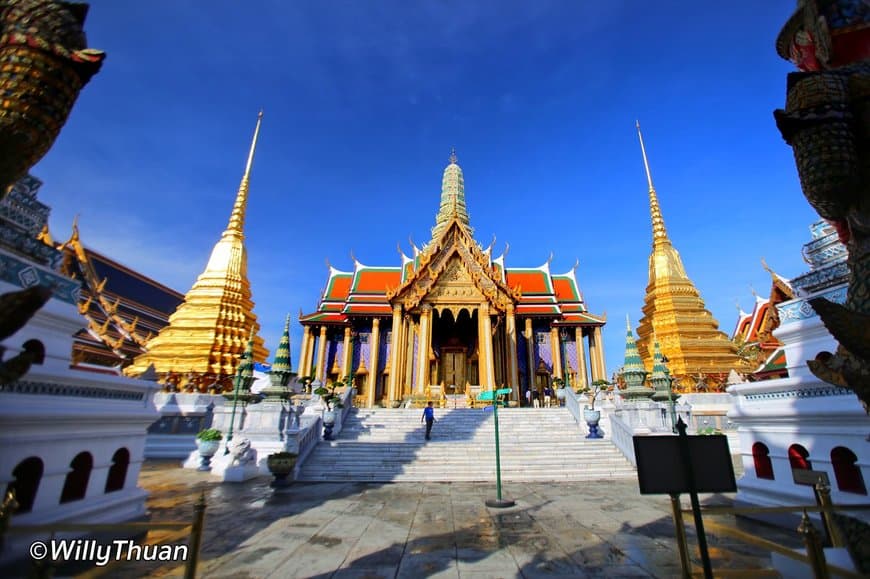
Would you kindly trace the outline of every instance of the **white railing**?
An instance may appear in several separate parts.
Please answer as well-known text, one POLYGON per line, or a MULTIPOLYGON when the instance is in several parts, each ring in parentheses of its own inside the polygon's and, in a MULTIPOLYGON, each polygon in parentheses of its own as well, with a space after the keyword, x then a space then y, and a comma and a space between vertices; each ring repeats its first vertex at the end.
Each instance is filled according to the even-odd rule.
POLYGON ((339 412, 336 413, 336 420, 333 429, 332 436, 337 437, 340 432, 341 432, 343 423, 353 407, 354 389, 348 388, 346 391, 342 393, 340 398, 342 406, 339 412))
POLYGON ((299 430, 296 434, 297 440, 296 448, 297 460, 294 471, 294 478, 298 477, 301 468, 304 462, 319 442, 321 438, 322 428, 322 418, 316 415, 302 416, 299 430))
POLYGON ((584 425, 585 421, 583 417, 583 410, 580 404, 579 396, 570 388, 564 388, 565 396, 565 406, 574 418, 578 425, 584 425))
POLYGON ((620 411, 615 411, 610 413, 610 419, 611 439, 614 444, 631 463, 635 467, 637 466, 633 442, 633 435, 642 433, 639 430, 645 430, 633 427, 625 421, 623 419, 620 411))

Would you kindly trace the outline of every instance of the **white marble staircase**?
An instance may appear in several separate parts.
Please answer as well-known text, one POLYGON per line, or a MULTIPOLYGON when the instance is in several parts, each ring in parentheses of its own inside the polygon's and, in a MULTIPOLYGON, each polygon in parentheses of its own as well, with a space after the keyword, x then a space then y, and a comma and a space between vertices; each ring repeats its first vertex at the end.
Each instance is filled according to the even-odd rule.
MULTIPOLYGON (((298 481, 495 481, 494 425, 492 412, 479 409, 436 409, 436 422, 430 442, 424 439, 424 426, 420 421, 422 411, 418 409, 355 409, 349 414, 338 440, 320 443, 302 467, 298 481)), ((565 408, 536 409, 499 409, 500 450, 503 481, 578 481, 636 477, 636 471, 609 440, 588 440, 565 408)))

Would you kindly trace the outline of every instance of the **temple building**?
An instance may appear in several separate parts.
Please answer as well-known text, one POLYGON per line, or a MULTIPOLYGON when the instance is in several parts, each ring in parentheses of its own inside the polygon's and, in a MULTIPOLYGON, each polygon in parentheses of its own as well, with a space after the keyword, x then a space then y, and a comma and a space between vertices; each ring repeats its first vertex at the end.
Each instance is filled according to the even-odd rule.
POLYGON ((739 308, 737 324, 731 338, 738 346, 740 355, 752 365, 750 379, 757 380, 783 378, 787 376, 785 351, 782 342, 772 333, 781 325, 777 306, 781 303, 795 298, 795 292, 789 280, 777 274, 762 260, 763 267, 771 274, 772 282, 769 297, 763 298, 755 293, 753 311, 748 313, 739 308))
POLYGON ((27 216, 35 222, 38 217, 43 224, 38 236, 27 240, 33 250, 51 257, 51 266, 62 274, 79 282, 81 287, 78 293, 78 309, 87 324, 74 335, 71 357, 72 368, 116 374, 131 363, 136 356, 144 352, 144 346, 149 339, 167 325, 169 316, 184 298, 181 294, 85 246, 81 240, 77 223, 73 223, 71 238, 64 242, 56 242, 50 235, 46 221, 49 208, 36 199, 42 184, 40 180, 28 174, 13 185, 7 196, 0 200, 0 217, 27 216))
POLYGON ((325 383, 353 375, 359 406, 390 405, 411 398, 436 400, 444 404, 446 397, 471 398, 482 389, 511 388, 511 400, 525 400, 524 392, 530 388, 541 390, 555 378, 564 379, 575 388, 606 376, 601 329, 606 319, 588 311, 573 268, 561 275, 550 272, 550 260, 534 268, 507 268, 504 253, 498 257, 475 241, 466 206, 463 174, 454 152, 443 174, 440 204, 429 242, 393 266, 366 266, 355 259, 352 271, 342 271, 330 266, 327 282, 315 312, 299 316, 303 329, 299 376, 311 375, 325 383))
POLYGON ((258 333, 260 328, 253 310, 252 293, 247 274, 247 256, 244 241, 244 226, 250 178, 262 117, 259 113, 247 161, 227 227, 213 249, 208 263, 169 320, 169 324, 147 343, 146 350, 124 371, 127 375, 138 376, 152 365, 160 379, 178 384, 181 380, 201 390, 216 384, 229 389, 240 356, 244 351, 250 335, 254 335, 254 362, 264 362, 268 354, 258 333))
POLYGON ((639 324, 637 345, 647 370, 652 371, 654 340, 658 341, 672 375, 681 381, 677 386, 681 390, 690 390, 697 379, 698 385, 707 380, 722 383, 732 369, 743 371, 750 369, 737 355, 737 348, 718 327, 718 323, 706 308, 698 290, 687 275, 679 254, 669 238, 653 183, 639 123, 637 129, 647 178, 653 234, 653 245, 648 267, 648 284, 639 324))

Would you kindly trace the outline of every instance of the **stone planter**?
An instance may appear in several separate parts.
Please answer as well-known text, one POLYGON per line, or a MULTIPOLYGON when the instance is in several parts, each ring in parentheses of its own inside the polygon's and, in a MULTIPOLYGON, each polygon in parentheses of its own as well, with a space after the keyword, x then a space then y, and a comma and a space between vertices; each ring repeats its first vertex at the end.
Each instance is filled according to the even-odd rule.
POLYGON ((201 459, 201 463, 197 470, 202 471, 211 471, 211 459, 216 453, 220 446, 220 440, 203 440, 197 439, 197 446, 201 459))
POLYGON ((334 410, 328 410, 323 413, 323 429, 324 427, 323 438, 325 440, 332 440, 332 433, 335 425, 336 419, 336 415, 334 410))
POLYGON ((598 424, 599 424, 601 413, 597 410, 592 410, 586 407, 583 412, 585 420, 589 429, 589 434, 585 437, 588 439, 598 439, 603 438, 599 430, 598 424))
POLYGON ((267 465, 270 472, 274 476, 274 480, 271 484, 272 487, 286 487, 291 483, 287 479, 294 471, 298 456, 293 453, 282 452, 273 454, 267 457, 267 465))

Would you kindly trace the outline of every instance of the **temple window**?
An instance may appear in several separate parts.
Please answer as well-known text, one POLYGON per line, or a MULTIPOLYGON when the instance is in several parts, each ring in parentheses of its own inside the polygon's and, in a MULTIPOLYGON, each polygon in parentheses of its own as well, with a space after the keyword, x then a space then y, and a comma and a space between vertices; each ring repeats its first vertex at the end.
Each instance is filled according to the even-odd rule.
POLYGON ((837 482, 838 489, 843 492, 868 495, 861 471, 856 465, 857 457, 850 449, 841 446, 834 448, 831 452, 831 460, 837 482))
MULTIPOLYGON (((812 464, 809 458, 809 452, 802 445, 794 444, 789 447, 788 452, 789 462, 792 470, 812 470, 812 464)), ((809 484, 807 483, 796 483, 799 484, 809 484)))
POLYGON ((88 452, 81 452, 74 458, 70 464, 71 471, 67 475, 64 484, 60 499, 60 503, 64 503, 83 499, 86 493, 89 480, 93 465, 93 460, 92 455, 88 452))
POLYGON ((762 479, 774 480, 775 478, 771 460, 769 456, 769 450, 767 446, 760 442, 756 442, 752 448, 752 452, 755 470, 757 478, 762 479))
POLYGON ((112 465, 109 469, 105 487, 105 493, 122 490, 126 481, 126 477, 130 459, 130 454, 128 450, 122 447, 115 452, 112 458, 112 465))
POLYGON ((16 499, 19 505, 15 513, 22 513, 31 512, 44 469, 43 461, 39 458, 34 456, 23 460, 14 468, 12 472, 14 480, 10 482, 6 490, 6 494, 14 489, 16 499))

